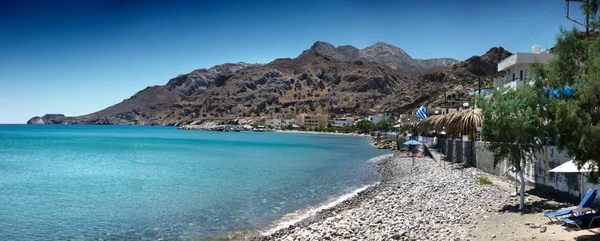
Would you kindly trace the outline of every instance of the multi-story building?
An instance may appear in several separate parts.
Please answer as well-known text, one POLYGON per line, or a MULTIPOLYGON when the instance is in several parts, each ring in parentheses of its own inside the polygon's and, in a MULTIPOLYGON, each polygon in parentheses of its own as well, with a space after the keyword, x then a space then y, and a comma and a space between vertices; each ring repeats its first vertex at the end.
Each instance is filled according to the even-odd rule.
POLYGON ((281 119, 272 119, 269 121, 269 125, 273 128, 276 129, 280 129, 281 127, 282 122, 281 119))
POLYGON ((310 129, 313 128, 319 127, 320 128, 326 128, 329 120, 328 116, 319 114, 315 115, 302 114, 298 116, 296 121, 299 126, 303 126, 310 129))
POLYGON ((267 120, 265 118, 261 118, 256 121, 256 125, 261 126, 266 126, 267 124, 267 120))
POLYGON ((532 75, 535 64, 547 65, 554 57, 554 55, 542 50, 540 45, 534 45, 531 53, 516 53, 498 63, 498 71, 507 73, 504 77, 494 78, 494 87, 500 87, 500 86, 517 88, 523 85, 524 81, 532 77, 532 75))
POLYGON ((345 117, 343 118, 336 118, 333 123, 333 126, 340 127, 350 126, 354 125, 354 119, 351 117, 345 117))
POLYGON ((364 120, 368 120, 376 124, 381 121, 385 120, 390 119, 390 116, 384 115, 369 115, 364 118, 364 120))

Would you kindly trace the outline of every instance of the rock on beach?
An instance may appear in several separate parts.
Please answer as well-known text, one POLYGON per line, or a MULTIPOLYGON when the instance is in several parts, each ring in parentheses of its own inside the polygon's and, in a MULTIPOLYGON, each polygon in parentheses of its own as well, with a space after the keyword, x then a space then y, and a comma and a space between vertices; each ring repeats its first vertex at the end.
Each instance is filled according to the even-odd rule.
POLYGON ((429 158, 416 158, 413 166, 411 158, 402 158, 395 156, 384 160, 378 164, 382 178, 381 183, 360 193, 356 196, 332 208, 324 210, 313 217, 268 235, 254 238, 256 240, 470 240, 469 230, 483 220, 506 199, 505 194, 492 185, 482 185, 476 182, 476 177, 489 175, 474 168, 454 169, 450 166, 444 166, 429 158))

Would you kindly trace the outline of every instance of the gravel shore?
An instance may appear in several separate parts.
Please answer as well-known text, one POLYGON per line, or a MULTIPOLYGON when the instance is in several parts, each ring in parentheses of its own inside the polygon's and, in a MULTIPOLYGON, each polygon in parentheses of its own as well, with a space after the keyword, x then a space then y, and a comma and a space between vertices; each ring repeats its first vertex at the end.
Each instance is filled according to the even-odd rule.
POLYGON ((383 160, 378 164, 382 179, 379 185, 373 186, 336 206, 322 211, 292 226, 280 230, 267 236, 252 238, 256 240, 470 240, 469 229, 474 228, 481 219, 503 206, 507 194, 493 185, 483 185, 476 182, 476 177, 489 175, 471 167, 463 170, 441 165, 430 158, 416 158, 413 167, 411 158, 402 158, 395 156, 383 160))

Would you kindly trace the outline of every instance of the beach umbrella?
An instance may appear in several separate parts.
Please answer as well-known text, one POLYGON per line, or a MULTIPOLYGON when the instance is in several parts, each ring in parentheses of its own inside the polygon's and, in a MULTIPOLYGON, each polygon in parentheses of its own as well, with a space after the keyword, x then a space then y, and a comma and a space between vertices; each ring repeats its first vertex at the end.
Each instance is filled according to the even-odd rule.
MULTIPOLYGON (((420 145, 421 143, 415 140, 412 139, 403 143, 404 145, 415 146, 420 145)), ((412 158, 412 163, 414 166, 415 153, 413 153, 412 158)))
POLYGON ((405 145, 417 145, 421 144, 421 143, 415 140, 412 139, 403 143, 405 145))
POLYGON ((442 123, 443 119, 444 121, 445 115, 433 115, 422 122, 422 126, 427 130, 433 130, 440 129, 443 127, 442 123))
POLYGON ((414 131, 414 130, 417 126, 417 122, 406 122, 401 125, 401 130, 406 131, 414 131))
POLYGON ((455 135, 459 133, 463 133, 463 134, 476 132, 477 128, 482 126, 483 119, 482 112, 481 108, 470 108, 464 110, 458 111, 447 115, 443 124, 447 127, 446 128, 447 132, 455 135))
POLYGON ((584 183, 583 173, 588 173, 593 171, 595 169, 594 168, 589 161, 580 168, 574 163, 574 160, 569 160, 571 161, 566 162, 555 168, 550 170, 549 172, 562 173, 580 173, 580 179, 581 183, 580 188, 580 194, 583 199, 584 183))

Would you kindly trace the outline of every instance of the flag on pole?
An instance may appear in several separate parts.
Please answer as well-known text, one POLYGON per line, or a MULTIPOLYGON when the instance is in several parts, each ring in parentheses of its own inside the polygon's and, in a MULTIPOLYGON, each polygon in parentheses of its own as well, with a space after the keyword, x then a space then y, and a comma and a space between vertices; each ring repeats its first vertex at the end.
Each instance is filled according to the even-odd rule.
POLYGON ((426 113, 426 110, 424 106, 421 106, 417 111, 415 117, 416 115, 416 118, 423 120, 427 119, 428 117, 426 113))

